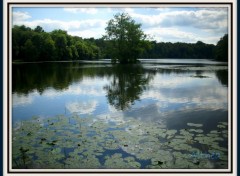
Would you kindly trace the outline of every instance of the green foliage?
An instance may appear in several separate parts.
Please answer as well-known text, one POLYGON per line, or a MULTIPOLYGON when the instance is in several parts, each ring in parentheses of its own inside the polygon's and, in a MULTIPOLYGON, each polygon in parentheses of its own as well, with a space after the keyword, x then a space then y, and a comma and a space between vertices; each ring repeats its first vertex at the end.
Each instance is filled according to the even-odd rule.
POLYGON ((151 44, 152 44, 152 48, 148 50, 145 51, 141 56, 141 58, 188 58, 195 59, 193 58, 200 59, 209 59, 214 58, 214 50, 215 46, 211 44, 206 44, 200 41, 199 41, 196 43, 183 43, 179 42, 175 43, 165 42, 167 43, 161 42, 157 43, 156 41, 152 41, 151 44))
POLYGON ((137 24, 128 14, 123 13, 121 14, 116 14, 113 19, 111 19, 108 23, 106 29, 105 27, 106 32, 106 36, 103 36, 105 40, 109 41, 108 49, 108 53, 109 52, 113 62, 119 61, 121 63, 134 63, 138 60, 137 59, 147 46, 145 41, 147 37, 143 32, 141 29, 141 24, 137 24))
POLYGON ((175 130, 168 129, 166 125, 150 121, 148 123, 131 117, 124 118, 124 120, 119 121, 120 117, 111 117, 112 121, 92 117, 82 118, 76 115, 70 116, 63 116, 59 115, 54 117, 32 120, 21 121, 21 123, 14 124, 12 146, 12 165, 13 169, 141 169, 224 169, 228 168, 228 147, 221 144, 228 141, 228 123, 223 121, 218 122, 217 126, 213 126, 210 132, 204 129, 202 124, 193 124, 188 128, 175 130), (67 119, 71 119, 74 123, 70 123, 67 119))
POLYGON ((140 30, 141 25, 136 23, 126 14, 117 14, 114 19, 110 20, 106 29, 107 34, 103 38, 97 39, 91 38, 85 39, 75 36, 68 35, 66 31, 60 30, 55 30, 49 33, 46 32, 39 26, 32 30, 32 29, 23 25, 21 26, 14 26, 12 30, 12 51, 13 61, 25 61, 29 62, 42 61, 52 61, 56 60, 60 61, 67 60, 94 60, 102 58, 112 58, 113 62, 119 61, 121 63, 135 63, 137 58, 178 58, 215 59, 221 61, 228 61, 228 35, 226 34, 220 39, 216 46, 212 44, 207 44, 200 41, 193 43, 183 43, 177 42, 177 43, 149 41, 146 40, 147 36, 140 30))
POLYGON ((38 26, 33 30, 36 32, 44 32, 43 28, 39 26, 38 26))
POLYGON ((81 38, 68 35, 66 31, 60 30, 55 30, 49 33, 45 32, 42 27, 38 26, 34 30, 24 26, 14 26, 12 30, 12 44, 13 62, 18 60, 30 62, 39 61, 47 61, 60 60, 58 61, 67 60, 77 60, 94 59, 98 59, 101 57, 100 50, 93 42, 85 41, 81 38))
POLYGON ((38 53, 37 49, 35 45, 34 46, 32 42, 29 38, 24 44, 22 48, 23 54, 25 57, 26 61, 36 60, 36 57, 38 57, 38 53))
POLYGON ((215 51, 215 59, 222 61, 228 61, 228 34, 226 34, 218 41, 215 51))
MULTIPOLYGON (((183 43, 179 42, 175 43, 167 42, 145 41, 145 48, 144 48, 142 53, 139 54, 138 58, 152 58, 150 59, 159 58, 177 58, 182 59, 180 58, 199 59, 215 59, 216 57, 216 46, 212 44, 207 44, 200 41, 199 41, 195 43, 183 43)), ((113 45, 113 41, 101 39, 91 39, 98 47, 100 50, 103 58, 112 58, 112 54, 114 51, 112 47, 113 45)), ((91 40, 89 39, 84 39, 87 40, 91 40)))

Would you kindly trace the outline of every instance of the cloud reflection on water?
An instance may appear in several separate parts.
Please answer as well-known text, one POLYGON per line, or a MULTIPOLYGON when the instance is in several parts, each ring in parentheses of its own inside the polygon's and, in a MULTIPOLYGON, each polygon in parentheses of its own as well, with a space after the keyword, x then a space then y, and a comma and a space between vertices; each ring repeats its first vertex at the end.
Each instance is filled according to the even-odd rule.
POLYGON ((172 104, 179 104, 183 107, 191 105, 203 108, 222 109, 227 109, 227 89, 219 85, 218 80, 217 82, 216 77, 214 74, 210 74, 212 78, 201 79, 189 77, 182 78, 178 77, 174 77, 168 76, 168 77, 161 75, 156 75, 150 83, 152 85, 151 89, 144 92, 141 96, 141 100, 147 99, 157 100, 160 104, 165 101, 165 106, 171 107, 172 104))
POLYGON ((90 100, 92 101, 82 102, 81 101, 71 102, 66 104, 66 108, 70 113, 85 114, 91 114, 95 111, 98 104, 99 103, 95 100, 90 100))
POLYGON ((15 92, 12 96, 13 103, 13 107, 24 106, 28 105, 33 103, 35 94, 27 95, 19 95, 16 93, 15 92))

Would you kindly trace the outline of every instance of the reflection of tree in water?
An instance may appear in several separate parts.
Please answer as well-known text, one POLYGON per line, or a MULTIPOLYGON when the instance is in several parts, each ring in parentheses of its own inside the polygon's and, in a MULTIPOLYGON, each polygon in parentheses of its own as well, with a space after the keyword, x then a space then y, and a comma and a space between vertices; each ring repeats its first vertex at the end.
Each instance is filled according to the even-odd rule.
POLYGON ((215 73, 216 76, 219 82, 223 85, 228 86, 228 70, 217 70, 215 73))
POLYGON ((67 88, 71 82, 81 79, 81 72, 79 73, 77 69, 72 69, 72 64, 74 63, 68 63, 70 64, 66 65, 62 63, 42 63, 40 64, 27 64, 13 65, 13 77, 12 82, 13 80, 13 92, 28 94, 30 92, 34 90, 37 90, 41 95, 45 90, 46 89, 51 87, 57 90, 61 90, 67 88))
POLYGON ((27 94, 32 91, 37 90, 41 95, 47 88, 53 88, 56 90, 60 91, 68 88, 72 83, 81 81, 85 77, 93 77, 97 76, 102 77, 106 75, 110 75, 111 71, 109 68, 103 69, 100 67, 83 67, 87 65, 83 65, 79 63, 74 63, 68 62, 70 63, 51 63, 27 64, 13 65, 13 92, 27 94))
MULTIPOLYGON (((27 94, 33 91, 37 91, 41 94, 47 89, 52 88, 58 91, 66 89, 72 84, 76 82, 81 82, 85 78, 96 78, 94 77, 102 78, 106 77, 107 78, 114 76, 116 81, 119 81, 115 78, 120 76, 121 85, 125 86, 129 85, 128 91, 135 91, 139 94, 140 91, 136 89, 143 89, 144 86, 139 87, 140 84, 145 85, 148 78, 144 78, 144 75, 131 75, 134 74, 144 74, 143 68, 139 66, 131 66, 115 67, 103 65, 90 64, 84 64, 76 62, 74 63, 63 63, 56 63, 22 64, 13 64, 12 82, 13 88, 13 93, 23 94, 27 94), (130 75, 126 75, 121 73, 129 70, 130 75), (129 82, 122 82, 124 79, 129 82), (132 85, 135 86, 137 87, 132 87, 132 85), (126 78, 121 78, 125 76, 126 78)), ((153 72, 152 70, 147 72, 153 72)))
POLYGON ((106 85, 104 88, 107 92, 107 96, 109 103, 119 110, 123 110, 129 108, 133 103, 134 105, 134 101, 140 99, 140 96, 145 89, 146 91, 149 81, 153 78, 154 72, 155 71, 147 71, 140 65, 118 65, 114 67, 113 68, 113 79, 110 85, 106 85))

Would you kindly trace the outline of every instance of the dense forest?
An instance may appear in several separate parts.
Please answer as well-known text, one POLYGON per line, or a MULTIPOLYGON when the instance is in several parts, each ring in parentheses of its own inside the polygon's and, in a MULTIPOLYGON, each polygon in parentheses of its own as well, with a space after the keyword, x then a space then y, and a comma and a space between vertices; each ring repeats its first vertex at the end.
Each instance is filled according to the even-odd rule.
POLYGON ((88 41, 84 41, 82 38, 68 35, 66 31, 60 30, 55 30, 49 33, 46 32, 39 26, 32 30, 31 28, 23 26, 14 26, 12 30, 12 51, 13 61, 19 60, 24 61, 58 61, 67 60, 96 59, 100 59, 100 48, 94 44, 88 41))
MULTIPOLYGON (((104 58, 111 58, 111 55, 109 55, 109 45, 112 45, 111 41, 104 38, 96 39, 92 38, 84 39, 80 37, 68 35, 66 31, 62 30, 55 30, 51 32, 45 32, 42 27, 38 26, 34 29, 21 25, 23 26, 14 26, 12 29, 12 55, 13 61, 22 61, 26 62, 43 61, 52 61, 75 60, 96 60, 104 58)), ((218 41, 217 45, 210 44, 206 44, 200 41, 193 43, 177 43, 149 41, 151 47, 147 47, 140 55, 139 58, 196 58, 215 59, 221 61, 227 61, 228 51, 228 35, 226 34, 218 41)))

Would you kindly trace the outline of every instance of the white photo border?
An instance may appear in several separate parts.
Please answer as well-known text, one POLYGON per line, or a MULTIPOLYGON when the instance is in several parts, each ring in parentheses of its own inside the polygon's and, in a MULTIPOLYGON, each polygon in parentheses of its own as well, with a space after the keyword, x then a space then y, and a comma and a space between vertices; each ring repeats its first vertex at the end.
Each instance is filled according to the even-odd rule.
POLYGON ((65 0, 57 1, 54 0, 50 1, 44 1, 40 0, 32 1, 10 0, 4 0, 3 5, 3 15, 4 19, 3 32, 4 45, 3 60, 3 85, 4 91, 3 98, 3 139, 4 143, 3 148, 4 149, 3 156, 3 171, 4 175, 23 175, 28 174, 35 175, 42 174, 46 175, 73 174, 98 174, 96 173, 112 174, 116 175, 117 173, 126 174, 124 173, 135 174, 155 174, 153 173, 172 175, 198 174, 207 175, 205 174, 218 175, 235 175, 237 171, 237 105, 236 101, 237 93, 236 89, 237 81, 237 47, 236 42, 237 35, 236 24, 237 20, 236 13, 236 0, 220 1, 222 0, 214 1, 203 0, 201 1, 179 1, 167 0, 159 1, 161 0, 149 1, 142 0, 134 1, 136 0, 129 1, 125 0, 119 1, 112 0, 108 1, 97 0, 93 1, 79 1, 73 0, 69 1, 65 0), (12 117, 12 108, 11 71, 12 60, 11 51, 11 21, 12 13, 11 9, 15 7, 70 7, 116 7, 220 7, 228 7, 228 24, 229 44, 229 62, 228 67, 229 75, 228 100, 228 110, 229 124, 231 124, 228 129, 229 133, 228 143, 229 145, 229 156, 228 169, 53 169, 11 169, 11 136, 12 125, 11 121, 12 117))

